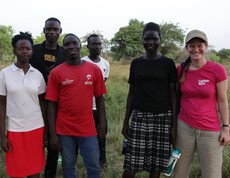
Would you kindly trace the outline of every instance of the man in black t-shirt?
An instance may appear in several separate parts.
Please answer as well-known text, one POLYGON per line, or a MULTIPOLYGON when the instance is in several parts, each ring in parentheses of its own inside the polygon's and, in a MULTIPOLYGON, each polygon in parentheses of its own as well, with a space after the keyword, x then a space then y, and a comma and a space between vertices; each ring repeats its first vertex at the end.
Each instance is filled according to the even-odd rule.
MULTIPOLYGON (((50 18, 45 21, 45 26, 43 29, 46 39, 43 43, 39 44, 33 46, 33 55, 30 61, 30 64, 41 72, 47 84, 47 82, 49 74, 52 69, 65 61, 64 56, 63 49, 57 42, 58 39, 62 31, 61 25, 60 21, 56 18, 50 18)), ((44 174, 45 178, 54 178, 56 174, 58 156, 58 152, 51 149, 50 150, 49 144, 47 150, 48 150, 47 159, 44 174)))

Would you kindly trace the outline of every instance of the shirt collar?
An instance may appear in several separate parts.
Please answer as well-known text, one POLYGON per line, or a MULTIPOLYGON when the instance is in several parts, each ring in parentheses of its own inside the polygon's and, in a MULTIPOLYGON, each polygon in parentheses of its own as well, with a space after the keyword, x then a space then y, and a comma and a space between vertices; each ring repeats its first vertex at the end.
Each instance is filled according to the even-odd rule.
MULTIPOLYGON (((20 70, 22 69, 18 68, 14 63, 11 65, 12 70, 15 71, 20 70)), ((29 67, 30 66, 28 71, 34 71, 34 67, 32 67, 29 63, 29 67)))

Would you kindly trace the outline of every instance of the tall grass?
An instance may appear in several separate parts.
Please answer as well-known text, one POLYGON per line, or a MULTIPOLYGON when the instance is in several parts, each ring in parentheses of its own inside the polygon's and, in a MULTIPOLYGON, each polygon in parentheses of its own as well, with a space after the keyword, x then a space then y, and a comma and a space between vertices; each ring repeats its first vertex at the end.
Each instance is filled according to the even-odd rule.
MULTIPOLYGON (((125 113, 126 103, 129 85, 127 84, 129 72, 129 64, 124 65, 118 62, 114 62, 110 61, 111 67, 110 71, 110 75, 107 81, 106 80, 107 93, 105 96, 106 112, 108 123, 107 144, 107 167, 102 170, 102 178, 122 178, 124 157, 121 153, 123 137, 121 133, 122 126, 125 113)), ((228 146, 223 149, 223 169, 222 167, 223 178, 230 178, 230 146, 228 146)), ((201 177, 200 165, 196 153, 195 155, 192 168, 190 174, 190 178, 197 178, 201 177)), ((79 178, 86 178, 86 170, 83 163, 81 156, 78 156, 77 164, 76 166, 77 174, 79 178)), ((7 178, 5 171, 4 153, 0 149, 0 178, 7 178)), ((148 173, 146 172, 136 174, 136 178, 144 178, 148 177, 148 173)), ((59 165, 57 172, 57 178, 61 178, 62 176, 61 165, 59 165)), ((230 62, 225 62, 224 65, 227 70, 229 77, 230 67, 230 62)), ((161 178, 165 178, 165 176, 161 174, 161 178)))

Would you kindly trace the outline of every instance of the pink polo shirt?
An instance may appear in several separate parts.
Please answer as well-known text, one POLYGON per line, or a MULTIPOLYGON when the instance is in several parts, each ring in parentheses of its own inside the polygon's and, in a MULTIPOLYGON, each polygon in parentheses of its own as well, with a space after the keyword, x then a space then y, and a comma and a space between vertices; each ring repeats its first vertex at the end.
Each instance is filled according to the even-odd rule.
MULTIPOLYGON (((220 131, 220 121, 218 116, 217 105, 217 94, 216 83, 223 81, 227 79, 227 75, 225 70, 223 66, 219 64, 209 61, 203 66, 203 67, 199 69, 194 71, 188 70, 185 81, 181 85, 181 93, 182 91, 181 104, 180 112, 178 117, 187 124, 195 128, 204 130, 215 131, 220 131)), ((178 80, 180 74, 181 68, 181 64, 178 67, 178 80)))

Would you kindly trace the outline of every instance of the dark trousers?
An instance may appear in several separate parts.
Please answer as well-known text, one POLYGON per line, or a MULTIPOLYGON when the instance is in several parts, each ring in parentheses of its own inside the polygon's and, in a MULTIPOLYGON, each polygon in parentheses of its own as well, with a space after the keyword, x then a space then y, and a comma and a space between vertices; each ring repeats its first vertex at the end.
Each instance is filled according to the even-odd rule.
POLYGON ((52 150, 48 145, 47 150, 47 156, 45 170, 44 174, 45 178, 54 178, 56 174, 57 166, 57 164, 59 152, 58 152, 54 150, 52 150))
MULTIPOLYGON (((104 138, 100 143, 99 141, 100 156, 99 160, 101 165, 105 164, 106 162, 106 138, 104 138)), ((93 114, 95 122, 96 128, 97 129, 99 124, 97 110, 93 110, 93 114)), ((107 119, 106 121, 106 134, 107 132, 107 119)))

